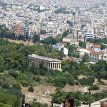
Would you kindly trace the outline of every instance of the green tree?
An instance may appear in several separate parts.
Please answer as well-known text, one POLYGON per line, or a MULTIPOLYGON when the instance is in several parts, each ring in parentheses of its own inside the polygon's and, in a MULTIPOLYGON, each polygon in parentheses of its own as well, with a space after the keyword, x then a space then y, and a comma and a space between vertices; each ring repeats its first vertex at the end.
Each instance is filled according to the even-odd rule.
POLYGON ((83 48, 87 47, 86 46, 86 43, 81 41, 79 41, 79 46, 83 48))
POLYGON ((0 107, 5 107, 6 106, 8 107, 9 106, 9 107, 14 107, 15 106, 15 103, 17 99, 17 97, 11 93, 11 94, 8 92, 7 91, 6 92, 1 90, 0 90, 0 104, 3 104, 3 106, 0 107), (7 105, 8 105, 8 106, 7 105))
POLYGON ((28 89, 29 92, 34 92, 34 90, 32 86, 31 85, 28 89))
POLYGON ((74 54, 77 48, 75 46, 71 45, 70 44, 68 48, 69 52, 68 50, 68 56, 73 57, 74 54))
POLYGON ((91 103, 95 101, 94 100, 93 96, 90 95, 86 93, 85 95, 84 93, 84 97, 83 95, 85 103, 90 105, 88 106, 91 107, 91 103))
POLYGON ((48 107, 48 105, 46 104, 42 104, 38 102, 32 102, 31 107, 48 107))
POLYGON ((4 72, 3 71, 5 67, 5 62, 3 57, 1 55, 0 57, 0 72, 4 72))
POLYGON ((62 39, 70 34, 69 29, 65 31, 64 31, 61 36, 61 40, 64 40, 62 39))
POLYGON ((82 59, 82 62, 89 62, 90 59, 88 54, 85 54, 82 59))
POLYGON ((90 86, 90 90, 99 90, 99 86, 95 84, 95 85, 90 86))
POLYGON ((51 51, 50 53, 50 57, 53 58, 58 58, 59 54, 58 56, 58 52, 54 51, 51 51))
POLYGON ((87 78, 79 79, 80 84, 86 86, 92 86, 94 82, 95 79, 93 77, 89 77, 87 78))
POLYGON ((32 39, 33 43, 34 43, 38 42, 40 39, 40 35, 36 33, 35 33, 33 37, 33 41, 32 39))
POLYGON ((50 37, 45 38, 47 39, 42 40, 42 43, 50 45, 56 44, 57 42, 58 41, 54 38, 50 36, 50 37))

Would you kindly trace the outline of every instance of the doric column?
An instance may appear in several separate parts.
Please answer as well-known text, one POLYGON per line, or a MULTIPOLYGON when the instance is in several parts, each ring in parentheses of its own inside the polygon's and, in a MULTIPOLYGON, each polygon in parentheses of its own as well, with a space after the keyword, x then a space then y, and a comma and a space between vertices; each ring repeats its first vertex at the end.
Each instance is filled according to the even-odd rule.
POLYGON ((58 69, 58 63, 56 63, 56 69, 58 69))
POLYGON ((54 63, 54 69, 56 69, 56 63, 54 63))
POLYGON ((58 68, 58 64, 56 62, 56 70, 58 68))
POLYGON ((60 62, 59 67, 61 70, 61 64, 60 62))
POLYGON ((57 67, 59 70, 59 64, 58 62, 58 67, 57 67))
POLYGON ((52 70, 54 68, 54 64, 52 62, 52 70))
POLYGON ((52 69, 52 63, 49 64, 51 64, 50 68, 52 69))
POLYGON ((52 63, 50 63, 50 69, 52 69, 52 63))
POLYGON ((56 63, 54 63, 55 67, 56 70, 56 63))

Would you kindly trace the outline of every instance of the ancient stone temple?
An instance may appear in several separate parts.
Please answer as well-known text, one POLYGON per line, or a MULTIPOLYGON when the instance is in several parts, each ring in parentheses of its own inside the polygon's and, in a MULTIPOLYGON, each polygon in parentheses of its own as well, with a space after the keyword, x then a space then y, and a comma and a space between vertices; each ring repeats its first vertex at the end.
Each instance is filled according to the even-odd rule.
POLYGON ((49 58, 49 57, 40 56, 35 54, 30 55, 28 56, 29 60, 29 64, 32 65, 30 64, 35 64, 35 66, 39 67, 40 64, 43 64, 43 66, 49 68, 47 69, 57 70, 61 70, 59 71, 63 70, 61 68, 61 60, 49 58))

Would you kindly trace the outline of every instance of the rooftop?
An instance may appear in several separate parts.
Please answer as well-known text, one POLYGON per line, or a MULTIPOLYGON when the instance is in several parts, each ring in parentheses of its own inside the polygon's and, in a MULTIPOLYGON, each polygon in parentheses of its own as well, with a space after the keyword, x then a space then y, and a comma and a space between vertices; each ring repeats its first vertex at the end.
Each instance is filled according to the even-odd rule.
POLYGON ((101 45, 93 45, 92 48, 101 48, 101 45))
POLYGON ((100 52, 94 51, 93 50, 89 52, 92 54, 96 55, 100 55, 105 53, 102 51, 98 51, 100 52))
POLYGON ((38 59, 51 62, 61 62, 61 60, 49 58, 49 57, 40 56, 35 54, 30 55, 27 57, 31 58, 38 59))

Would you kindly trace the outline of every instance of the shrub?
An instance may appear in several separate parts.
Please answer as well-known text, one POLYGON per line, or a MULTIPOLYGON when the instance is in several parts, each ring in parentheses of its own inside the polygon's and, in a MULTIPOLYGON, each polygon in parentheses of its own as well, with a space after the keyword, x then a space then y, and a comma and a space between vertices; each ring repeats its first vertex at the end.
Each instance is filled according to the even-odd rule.
POLYGON ((0 107, 18 107, 16 106, 15 106, 16 100, 17 102, 17 97, 13 94, 7 91, 0 90, 0 107), (12 105, 13 105, 14 106, 12 106, 12 105))
POLYGON ((63 88, 66 84, 66 80, 62 79, 57 79, 52 82, 54 82, 54 86, 57 87, 63 88))
POLYGON ((24 80, 21 80, 21 83, 23 87, 28 87, 28 82, 24 80))
POLYGON ((69 85, 74 85, 74 78, 70 77, 69 79, 69 76, 67 80, 69 85))
POLYGON ((8 83, 6 82, 2 82, 1 86, 6 89, 10 87, 8 83))
POLYGON ((10 70, 8 71, 9 75, 13 76, 15 79, 18 75, 18 73, 17 72, 13 70, 10 70))
POLYGON ((12 107, 12 105, 0 103, 0 107, 12 107))
POLYGON ((48 107, 48 105, 46 104, 42 104, 38 102, 33 102, 31 105, 31 107, 48 107))
POLYGON ((79 81, 75 81, 75 85, 79 85, 79 81))
POLYGON ((94 78, 93 77, 89 77, 87 78, 79 79, 80 84, 85 86, 89 86, 93 85, 94 81, 94 78))
POLYGON ((92 85, 90 88, 90 90, 99 90, 99 86, 97 85, 92 85))
POLYGON ((28 89, 29 92, 34 92, 34 90, 32 86, 31 85, 28 89))
POLYGON ((75 99, 75 106, 77 107, 81 105, 81 102, 77 99, 75 99))
POLYGON ((21 89, 21 85, 19 83, 13 84, 12 88, 13 87, 19 89, 21 89))
POLYGON ((98 82, 102 85, 107 85, 101 80, 98 82))

